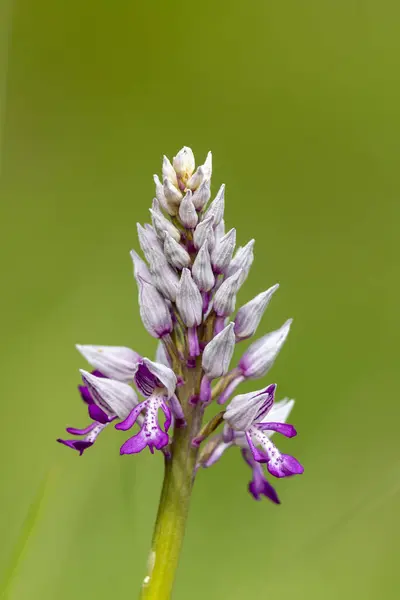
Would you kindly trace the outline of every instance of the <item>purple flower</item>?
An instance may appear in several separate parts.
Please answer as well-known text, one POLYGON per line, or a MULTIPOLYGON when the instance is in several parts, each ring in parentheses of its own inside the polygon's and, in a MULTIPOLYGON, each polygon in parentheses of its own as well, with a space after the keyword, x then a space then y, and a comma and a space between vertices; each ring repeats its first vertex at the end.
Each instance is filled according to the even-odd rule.
POLYGON ((303 467, 295 458, 289 455, 280 453, 265 432, 278 432, 287 437, 294 437, 297 433, 293 426, 282 422, 271 421, 267 416, 273 404, 276 385, 272 384, 263 390, 246 394, 235 396, 230 403, 224 415, 224 419, 233 431, 244 432, 247 443, 255 461, 259 463, 266 463, 268 471, 273 475, 279 478, 303 473, 303 467))
POLYGON ((81 436, 83 439, 63 439, 59 438, 57 441, 78 451, 81 456, 87 448, 92 446, 101 432, 113 421, 118 418, 124 419, 138 402, 136 392, 127 384, 107 378, 97 370, 90 373, 81 370, 84 385, 78 387, 82 398, 88 406, 89 415, 93 422, 88 426, 82 429, 74 428, 67 428, 66 431, 72 435, 81 436))
MULTIPOLYGON (((65 429, 70 435, 82 436, 82 439, 65 439, 57 438, 58 442, 78 451, 81 456, 85 450, 93 445, 99 435, 110 422, 116 418, 110 416, 101 408, 96 404, 92 394, 87 385, 79 385, 78 387, 82 400, 87 404, 89 415, 93 422, 83 429, 69 427, 65 429)), ((105 378, 104 374, 97 370, 93 370, 91 375, 101 378, 105 378)))
MULTIPOLYGON (((226 419, 223 434, 217 435, 210 439, 206 445, 200 457, 198 467, 208 468, 216 463, 222 456, 227 449, 237 446, 241 449, 242 455, 246 463, 252 470, 252 477, 248 488, 253 497, 258 500, 265 496, 278 505, 280 502, 275 490, 265 477, 264 466, 264 461, 260 462, 255 459, 248 443, 246 432, 231 428, 226 419)), ((285 423, 294 405, 294 400, 285 399, 271 405, 271 396, 273 398, 275 386, 269 386, 264 391, 243 395, 236 403, 240 406, 240 399, 248 395, 248 407, 252 414, 256 413, 256 420, 261 423, 270 422, 281 427, 286 425, 285 423), (261 416, 258 409, 263 405, 261 416)), ((231 410, 231 418, 243 418, 235 406, 231 410)), ((265 435, 270 443, 270 438, 278 428, 273 429, 267 429, 265 435)), ((242 427, 244 422, 236 420, 242 427)))
POLYGON ((119 430, 125 431, 131 429, 143 412, 144 416, 139 433, 127 440, 120 449, 120 454, 131 454, 141 452, 147 445, 153 454, 155 448, 159 450, 166 446, 170 440, 167 434, 173 417, 182 421, 184 416, 178 400, 174 395, 177 383, 177 379, 172 369, 160 363, 156 363, 145 358, 137 363, 137 368, 134 379, 136 384, 146 399, 135 407, 125 419, 114 427, 119 430), (159 409, 165 414, 164 431, 160 426, 158 418, 159 409))
POLYGON ((252 478, 248 487, 249 491, 255 500, 261 500, 262 495, 266 497, 276 504, 280 504, 279 498, 275 489, 266 478, 261 464, 255 461, 250 451, 246 448, 242 448, 242 456, 245 461, 252 470, 252 478))

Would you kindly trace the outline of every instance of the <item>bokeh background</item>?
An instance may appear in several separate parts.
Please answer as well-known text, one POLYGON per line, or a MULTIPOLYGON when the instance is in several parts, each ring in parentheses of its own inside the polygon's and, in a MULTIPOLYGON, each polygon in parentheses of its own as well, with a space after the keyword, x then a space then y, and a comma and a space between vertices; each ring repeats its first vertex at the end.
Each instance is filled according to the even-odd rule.
POLYGON ((305 475, 276 484, 283 505, 252 501, 246 490, 250 472, 234 450, 212 469, 199 473, 174 596, 175 600, 274 598, 393 600, 400 596, 399 549, 400 450, 399 445, 399 293, 398 246, 399 214, 400 67, 399 4, 388 0, 323 0, 173 1, 3 0, 0 13, 1 91, 1 398, 0 597, 12 600, 135 598, 143 577, 162 476, 161 456, 118 457, 121 435, 109 430, 83 458, 54 442, 66 425, 85 425, 87 416, 77 394, 78 368, 85 366, 74 348, 75 342, 131 346, 150 357, 156 348, 140 322, 129 252, 137 244, 135 222, 147 220, 153 192, 152 174, 159 171, 163 152, 172 157, 182 145, 191 145, 201 163, 210 148, 214 155, 213 192, 225 181, 227 188, 226 224, 237 227, 239 244, 256 237, 256 261, 238 300, 245 301, 278 281, 282 284, 260 327, 260 334, 277 327, 289 316, 295 317, 290 338, 268 379, 279 383, 280 398, 288 394, 298 400, 292 418, 299 431, 298 439, 280 443, 305 463, 305 475))

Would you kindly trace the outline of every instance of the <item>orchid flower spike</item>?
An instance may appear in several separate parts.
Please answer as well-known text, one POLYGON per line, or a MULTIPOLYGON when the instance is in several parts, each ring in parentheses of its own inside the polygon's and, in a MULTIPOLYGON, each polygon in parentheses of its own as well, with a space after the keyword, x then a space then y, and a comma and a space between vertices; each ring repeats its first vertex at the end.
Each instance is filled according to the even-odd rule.
MULTIPOLYGON (((274 402, 276 384, 251 392, 240 393, 234 392, 241 382, 264 377, 271 369, 288 336, 292 321, 288 320, 279 328, 252 341, 232 369, 231 364, 237 343, 250 338, 261 328, 263 316, 279 284, 268 287, 241 307, 236 308, 238 293, 249 274, 254 258, 254 239, 236 249, 236 229, 225 225, 225 184, 220 185, 216 193, 211 194, 212 156, 210 152, 198 163, 190 147, 184 146, 170 159, 164 156, 159 174, 154 176, 155 194, 150 206, 151 224, 137 224, 138 246, 130 252, 138 294, 139 313, 144 327, 158 343, 154 361, 126 346, 76 345, 82 357, 90 366, 81 371, 82 383, 78 391, 91 421, 83 428, 67 427, 70 437, 57 440, 81 454, 93 445, 103 430, 123 432, 135 428, 128 439, 121 440, 120 455, 137 454, 147 447, 150 451, 161 450, 167 462, 166 478, 179 471, 179 484, 186 486, 180 498, 189 498, 193 482, 200 466, 206 468, 217 462, 228 448, 238 447, 253 475, 248 488, 255 500, 265 497, 279 504, 278 494, 267 479, 267 474, 280 478, 302 473, 304 467, 292 456, 280 452, 270 438, 275 431, 289 438, 296 436, 295 426, 285 423, 295 401, 274 402), (210 421, 202 422, 212 401, 225 406, 214 412, 210 421)), ((168 489, 177 490, 172 484, 168 489)))

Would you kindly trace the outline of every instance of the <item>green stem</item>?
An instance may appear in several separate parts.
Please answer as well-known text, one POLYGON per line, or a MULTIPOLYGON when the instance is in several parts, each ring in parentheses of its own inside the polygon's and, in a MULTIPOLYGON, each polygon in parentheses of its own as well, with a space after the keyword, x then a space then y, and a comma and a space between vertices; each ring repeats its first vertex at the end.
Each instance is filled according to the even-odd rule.
POLYGON ((192 447, 191 442, 200 430, 202 415, 202 406, 191 407, 188 403, 190 396, 198 389, 200 374, 197 369, 186 374, 188 381, 180 390, 179 396, 182 404, 185 408, 187 427, 175 429, 173 441, 171 447, 171 458, 165 458, 165 472, 163 485, 148 564, 148 573, 143 582, 140 596, 140 600, 166 600, 170 599, 186 525, 194 478, 194 471, 197 459, 198 449, 192 447))

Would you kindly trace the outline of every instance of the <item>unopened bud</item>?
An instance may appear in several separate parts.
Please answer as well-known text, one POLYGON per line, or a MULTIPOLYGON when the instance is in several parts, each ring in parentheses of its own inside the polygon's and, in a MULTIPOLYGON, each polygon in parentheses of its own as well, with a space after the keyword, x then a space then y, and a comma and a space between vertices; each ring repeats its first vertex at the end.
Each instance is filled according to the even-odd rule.
POLYGON ((193 193, 192 200, 196 210, 201 211, 208 201, 211 195, 210 184, 210 179, 205 179, 193 193))
POLYGON ((202 366, 206 376, 210 380, 220 377, 227 373, 234 350, 235 346, 235 335, 233 330, 234 324, 230 323, 207 344, 204 350, 202 360, 202 366))
POLYGON ((208 244, 203 244, 198 253, 192 267, 192 276, 200 291, 206 292, 212 289, 215 283, 215 279, 211 264, 210 256, 208 248, 208 244))
POLYGON ((155 338, 160 338, 172 331, 173 325, 169 309, 164 299, 159 292, 154 286, 143 279, 139 278, 139 303, 141 319, 148 332, 155 338))
POLYGON ((250 378, 258 378, 262 377, 270 370, 288 335, 292 321, 292 319, 288 319, 281 328, 267 334, 258 340, 251 344, 240 360, 239 365, 243 376, 250 378))
POLYGON ((189 266, 191 262, 190 256, 186 250, 166 231, 164 239, 164 252, 167 259, 170 264, 174 267, 178 269, 182 269, 189 266))
POLYGON ((176 173, 181 180, 186 183, 193 173, 195 168, 195 160, 193 152, 190 147, 183 147, 173 159, 173 167, 176 173))
POLYGON ((156 211, 150 208, 150 214, 151 212, 153 226, 160 240, 163 241, 165 236, 165 231, 174 239, 178 242, 180 241, 180 233, 176 227, 163 215, 162 215, 161 211, 156 211))
POLYGON ((218 317, 223 317, 231 315, 234 312, 236 303, 236 295, 240 287, 240 280, 242 276, 241 269, 233 275, 224 280, 215 295, 213 302, 213 308, 218 317))
POLYGON ((177 187, 173 184, 171 182, 168 178, 165 178, 163 182, 163 187, 164 193, 168 207, 168 213, 175 216, 178 212, 180 203, 182 199, 182 194, 177 187))
POLYGON ((237 271, 238 269, 242 269, 241 285, 247 277, 254 259, 254 254, 253 249, 255 241, 256 240, 252 239, 243 247, 238 248, 238 249, 227 270, 226 274, 228 277, 237 271))
POLYGON ((203 301, 199 290, 193 280, 189 269, 184 268, 181 275, 176 299, 176 303, 180 314, 183 321, 187 327, 192 327, 200 325, 202 321, 202 309, 203 301))
POLYGON ((211 256, 212 264, 215 272, 218 274, 224 273, 230 265, 236 242, 236 229, 232 229, 222 237, 216 244, 211 256))
POLYGON ((165 155, 163 158, 162 172, 162 176, 164 184, 166 179, 170 182, 173 186, 178 187, 178 182, 176 173, 171 163, 168 158, 165 155))
POLYGON ((207 210, 206 216, 213 215, 214 217, 214 227, 218 225, 221 221, 224 215, 224 202, 225 186, 226 185, 222 184, 215 198, 207 210))
POLYGON ((150 263, 152 279, 154 285, 163 296, 172 302, 175 302, 179 283, 179 278, 176 272, 168 262, 164 254, 158 252, 154 254, 153 259, 150 263))
POLYGON ((141 224, 137 223, 137 228, 139 243, 143 253, 145 257, 150 265, 155 252, 162 253, 163 251, 161 245, 157 236, 153 228, 144 227, 143 228, 141 224))
POLYGON ((171 214, 170 209, 166 200, 166 199, 163 186, 159 179, 159 177, 155 174, 153 177, 156 188, 156 197, 160 204, 163 210, 164 210, 170 214, 171 214))
POLYGON ((278 288, 280 284, 276 284, 266 291, 261 293, 240 308, 235 319, 235 332, 237 339, 245 339, 251 337, 255 332, 268 305, 274 293, 278 288))
POLYGON ((213 249, 215 243, 215 239, 213 227, 214 221, 214 215, 209 216, 204 218, 197 226, 194 232, 193 240, 196 250, 202 247, 204 243, 207 243, 210 251, 213 249))
POLYGON ((130 255, 132 259, 134 267, 134 275, 137 282, 138 282, 138 277, 144 279, 150 283, 152 283, 152 279, 151 274, 146 264, 134 250, 131 250, 130 255))
POLYGON ((179 217, 181 222, 185 228, 190 229, 194 229, 198 222, 198 215, 192 200, 192 194, 191 190, 188 190, 181 203, 179 207, 179 217))

